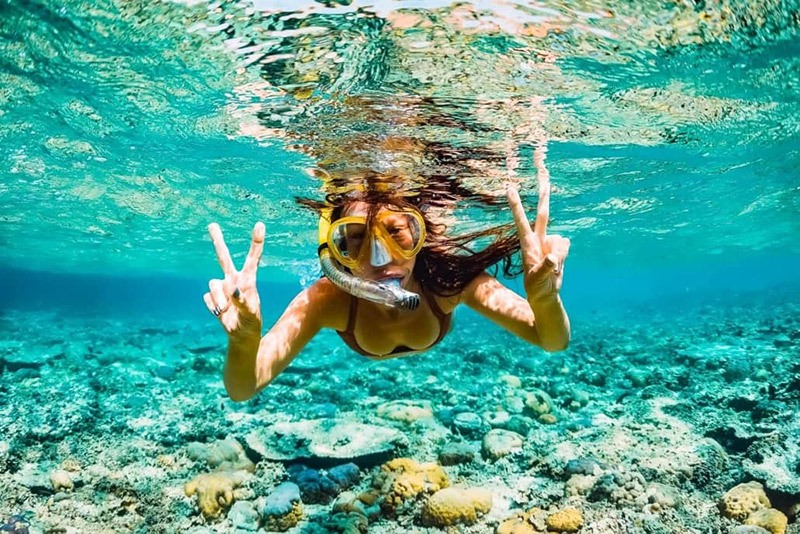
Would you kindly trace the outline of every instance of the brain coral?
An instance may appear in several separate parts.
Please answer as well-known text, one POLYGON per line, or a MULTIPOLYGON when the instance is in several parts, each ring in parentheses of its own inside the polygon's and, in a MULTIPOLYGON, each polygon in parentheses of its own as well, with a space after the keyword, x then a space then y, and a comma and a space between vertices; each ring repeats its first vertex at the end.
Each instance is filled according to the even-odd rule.
POLYGON ((583 526, 583 518, 580 510, 572 507, 568 507, 554 513, 546 518, 546 523, 548 530, 560 532, 565 532, 569 533, 576 532, 583 526))
POLYGON ((497 428, 490 431, 485 435, 482 444, 482 452, 484 457, 491 460, 497 460, 503 457, 518 451, 522 448, 525 439, 520 435, 514 432, 497 428))
POLYGON ((450 481, 447 475, 438 464, 432 463, 421 464, 409 458, 397 458, 382 465, 381 470, 373 480, 372 484, 374 488, 378 489, 383 498, 380 508, 387 514, 394 515, 398 507, 424 493, 430 494, 450 485, 450 481))
POLYGON ((489 512, 492 506, 492 495, 490 491, 478 488, 465 488, 449 487, 438 491, 431 496, 423 507, 421 517, 423 525, 427 526, 444 527, 459 524, 470 525, 478 521, 479 517, 489 512))
POLYGON ((534 417, 537 417, 552 412, 553 402, 550 396, 545 392, 539 389, 533 389, 525 392, 525 406, 534 417))
POLYGON ((740 521, 744 521, 750 514, 760 509, 771 507, 770 502, 764 491, 762 484, 752 480, 751 482, 740 484, 728 491, 721 499, 719 503, 719 507, 722 514, 727 517, 740 521))
POLYGON ((745 520, 745 524, 758 526, 768 531, 772 534, 784 534, 788 525, 788 518, 781 512, 772 508, 760 509, 754 512, 745 520))

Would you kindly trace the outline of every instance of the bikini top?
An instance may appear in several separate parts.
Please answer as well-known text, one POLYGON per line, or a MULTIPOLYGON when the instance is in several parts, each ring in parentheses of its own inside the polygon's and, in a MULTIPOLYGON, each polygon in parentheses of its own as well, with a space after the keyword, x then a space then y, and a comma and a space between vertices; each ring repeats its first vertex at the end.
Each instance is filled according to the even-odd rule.
POLYGON ((413 349, 404 345, 398 346, 391 352, 385 355, 376 355, 368 352, 361 348, 356 339, 354 334, 355 324, 359 299, 355 296, 351 296, 348 321, 347 327, 345 331, 337 331, 338 334, 349 347, 358 353, 365 356, 374 358, 379 357, 387 357, 409 352, 418 352, 429 349, 441 341, 446 335, 450 329, 452 317, 452 313, 445 314, 441 309, 433 296, 423 289, 422 293, 431 310, 439 321, 440 327, 440 331, 438 337, 431 345, 424 349, 413 349))

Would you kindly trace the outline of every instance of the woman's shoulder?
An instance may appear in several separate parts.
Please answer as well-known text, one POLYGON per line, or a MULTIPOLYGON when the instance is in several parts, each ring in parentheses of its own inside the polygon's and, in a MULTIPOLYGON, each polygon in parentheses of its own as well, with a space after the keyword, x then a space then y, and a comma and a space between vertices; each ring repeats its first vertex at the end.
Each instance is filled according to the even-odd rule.
POLYGON ((443 314, 451 314, 461 302, 463 291, 453 295, 442 295, 429 291, 428 291, 426 296, 429 299, 433 300, 436 305, 443 314))
POLYGON ((475 298, 477 294, 486 294, 492 292, 499 283, 495 277, 485 271, 477 275, 464 286, 457 294, 450 296, 436 296, 437 302, 445 313, 449 313, 460 304, 467 304, 475 298))
POLYGON ((474 296, 476 292, 486 291, 489 286, 493 286, 493 282, 498 283, 495 277, 484 270, 473 277, 455 294, 440 294, 430 287, 426 291, 427 298, 434 300, 442 312, 446 314, 452 313, 459 305, 468 303, 474 296))

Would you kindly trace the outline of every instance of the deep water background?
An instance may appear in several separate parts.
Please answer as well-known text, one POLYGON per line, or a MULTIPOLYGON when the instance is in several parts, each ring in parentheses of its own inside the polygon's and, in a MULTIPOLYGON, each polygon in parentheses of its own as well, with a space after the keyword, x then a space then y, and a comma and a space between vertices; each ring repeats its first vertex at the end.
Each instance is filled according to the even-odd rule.
MULTIPOLYGON (((721 261, 639 269, 627 268, 591 267, 589 258, 582 258, 580 242, 574 243, 566 271, 562 297, 572 318, 581 321, 603 320, 608 317, 644 322, 648 319, 639 312, 646 309, 687 311, 710 305, 738 304, 749 299, 759 300, 762 295, 792 301, 800 290, 798 280, 799 258, 766 256, 749 258, 744 261, 721 261), (582 261, 586 264, 574 267, 569 263, 582 261)), ((203 305, 202 295, 207 289, 207 280, 200 278, 184 278, 163 276, 133 277, 53 273, 4 268, 0 272, 0 291, 4 296, 2 310, 45 311, 76 317, 192 320, 208 323, 210 329, 220 328, 203 305)), ((302 288, 300 284, 273 282, 263 278, 258 282, 266 330, 302 288)), ((523 292, 519 279, 502 279, 504 283, 518 292, 523 292)), ((458 315, 480 321, 485 321, 466 308, 459 308, 458 315)), ((213 254, 208 263, 209 277, 216 277, 216 264, 213 254)), ((487 326, 486 337, 492 336, 500 327, 487 326)), ((580 327, 573 331, 573 337, 580 339, 580 327)), ((220 338, 224 341, 224 333, 220 330, 220 338)))

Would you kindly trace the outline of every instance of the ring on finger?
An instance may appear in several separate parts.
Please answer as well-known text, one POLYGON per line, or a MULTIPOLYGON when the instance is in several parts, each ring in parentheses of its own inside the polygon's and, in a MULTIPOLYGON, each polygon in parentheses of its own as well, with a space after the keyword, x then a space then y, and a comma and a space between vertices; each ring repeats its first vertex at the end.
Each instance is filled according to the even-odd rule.
POLYGON ((212 312, 215 316, 219 316, 221 313, 221 308, 220 310, 219 306, 215 306, 212 312))

